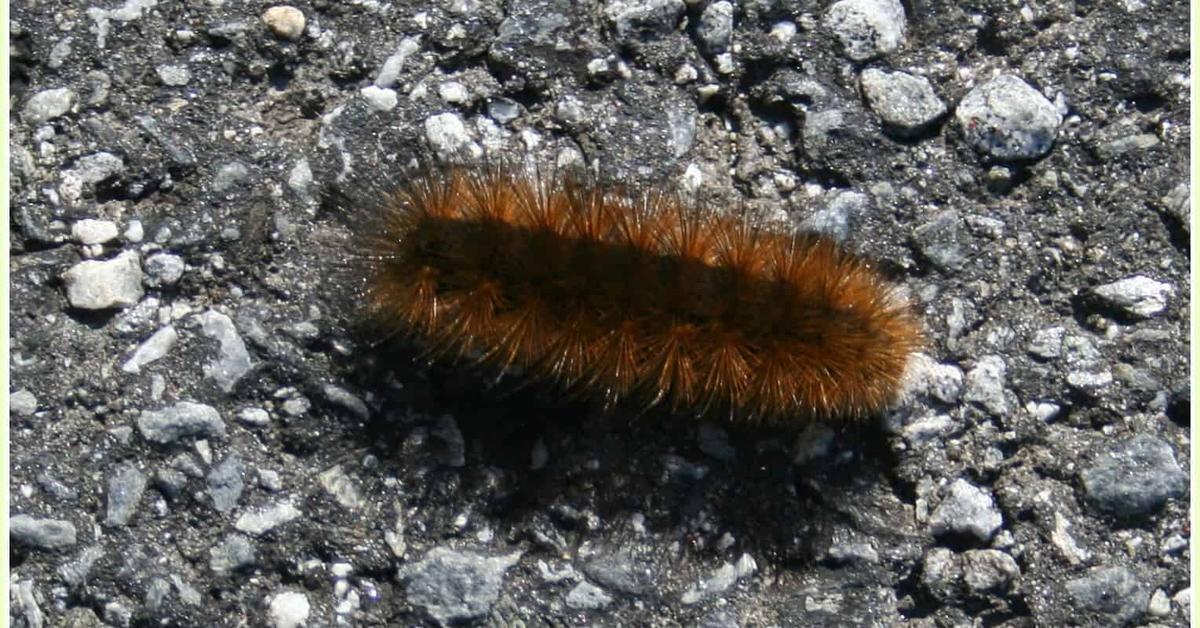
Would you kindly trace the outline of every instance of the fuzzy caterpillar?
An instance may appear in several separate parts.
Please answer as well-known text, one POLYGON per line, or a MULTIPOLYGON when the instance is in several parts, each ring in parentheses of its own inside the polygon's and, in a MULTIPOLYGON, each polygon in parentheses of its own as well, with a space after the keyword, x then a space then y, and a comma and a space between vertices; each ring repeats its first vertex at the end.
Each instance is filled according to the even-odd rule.
POLYGON ((389 192, 360 240, 365 248, 365 314, 379 329, 409 332, 437 353, 471 356, 501 369, 520 365, 530 377, 555 381, 569 388, 596 394, 611 403, 632 397, 701 415, 718 413, 744 420, 778 422, 810 418, 862 418, 896 402, 910 358, 923 342, 919 320, 894 288, 865 262, 817 235, 780 233, 682 201, 672 194, 614 194, 565 176, 526 175, 504 168, 454 168, 430 171, 389 192))

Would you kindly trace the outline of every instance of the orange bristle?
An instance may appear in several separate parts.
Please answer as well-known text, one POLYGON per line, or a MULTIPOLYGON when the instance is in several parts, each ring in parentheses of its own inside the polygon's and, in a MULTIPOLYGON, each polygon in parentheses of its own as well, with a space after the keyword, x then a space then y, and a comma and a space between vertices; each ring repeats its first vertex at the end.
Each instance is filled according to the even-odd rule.
POLYGON ((530 176, 500 169, 453 168, 420 176, 387 196, 367 242, 367 317, 382 329, 407 331, 437 354, 471 356, 500 369, 519 366, 532 377, 554 381, 613 403, 632 397, 678 410, 773 422, 809 418, 858 418, 877 412, 896 402, 909 361, 923 342, 918 318, 878 273, 828 240, 810 234, 792 235, 699 207, 665 194, 616 195, 567 177, 530 176))

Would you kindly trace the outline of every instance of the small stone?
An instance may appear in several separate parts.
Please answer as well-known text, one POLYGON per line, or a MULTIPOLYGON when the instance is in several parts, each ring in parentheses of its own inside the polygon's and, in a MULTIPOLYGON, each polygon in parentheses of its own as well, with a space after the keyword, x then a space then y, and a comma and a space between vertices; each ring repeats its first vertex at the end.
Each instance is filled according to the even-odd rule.
POLYGON ((1156 589, 1151 597, 1147 607, 1146 613, 1153 617, 1164 617, 1170 613, 1170 600, 1162 589, 1156 589))
POLYGON ((322 487, 344 508, 348 510, 360 510, 366 505, 366 501, 363 497, 356 481, 346 474, 340 465, 336 465, 318 475, 318 480, 322 487))
POLYGON ((420 49, 419 38, 407 37, 399 43, 395 52, 386 59, 374 82, 375 86, 386 88, 393 87, 396 83, 400 72, 409 57, 420 49))
POLYGON ((167 86, 173 87, 187 85, 192 75, 186 65, 168 64, 157 66, 156 72, 161 82, 167 86))
POLYGON ((213 502, 214 509, 222 513, 229 513, 235 508, 244 488, 244 482, 242 478, 244 466, 240 458, 235 454, 231 454, 211 470, 207 477, 208 490, 213 502))
POLYGON ((968 402, 977 403, 994 416, 1003 416, 1008 413, 1008 404, 1005 394, 1005 384, 1007 367, 1002 357, 997 355, 989 355, 981 358, 977 361, 976 365, 966 376, 966 385, 963 399, 968 402))
POLYGON ((250 174, 249 168, 241 162, 234 161, 222 164, 218 167, 213 179, 211 187, 214 192, 220 193, 225 192, 249 178, 250 174))
POLYGON ((237 383, 252 367, 249 354, 231 319, 226 315, 214 310, 209 310, 197 316, 201 326, 201 334, 218 341, 219 345, 218 356, 211 362, 203 367, 204 375, 213 380, 221 390, 227 393, 231 392, 237 383))
POLYGON ((28 99, 23 109, 23 121, 33 127, 68 113, 76 100, 75 92, 67 88, 54 88, 37 92, 28 99))
POLYGON ((302 11, 294 7, 286 5, 269 7, 260 17, 275 36, 288 41, 297 41, 303 33, 305 26, 305 17, 302 11))
POLYGON ((140 220, 131 220, 128 225, 123 235, 126 241, 133 243, 140 243, 144 238, 144 228, 140 220))
POLYGON ((218 544, 209 549, 210 556, 209 565, 212 570, 219 574, 230 572, 240 568, 254 565, 257 561, 256 549, 253 543, 245 537, 239 534, 229 534, 218 544))
POLYGON ((1160 439, 1143 433, 1118 444, 1109 452, 1099 457, 1094 464, 1082 471, 1081 477, 1087 497, 1101 509, 1123 518, 1144 518, 1163 508, 1168 499, 1186 497, 1188 488, 1188 475, 1178 466, 1172 448, 1160 439))
POLYGON ((1054 144, 1062 118, 1056 106, 1031 86, 1016 76, 1004 74, 972 89, 960 102, 956 110, 956 117, 969 143, 980 152, 1000 160, 1034 159, 1048 153, 1054 144))
POLYGON ((950 486, 945 497, 931 515, 930 528, 934 536, 943 536, 948 534, 969 536, 981 543, 988 542, 1003 523, 1002 517, 989 493, 960 478, 954 481, 950 486))
POLYGON ((1112 383, 1113 379, 1112 372, 1106 369, 1099 371, 1072 371, 1067 373, 1066 380, 1069 386, 1075 391, 1087 394, 1095 394, 1112 383))
POLYGON ((901 72, 886 72, 872 68, 864 71, 861 76, 862 90, 872 109, 879 115, 886 127, 903 136, 912 136, 920 133, 947 113, 946 106, 934 91, 928 79, 901 72))
POLYGON ((245 425, 255 427, 263 427, 269 425, 270 421, 270 415, 265 409, 254 407, 242 409, 237 416, 238 420, 245 425))
POLYGON ((307 623, 310 611, 310 604, 307 597, 304 593, 292 591, 287 591, 276 594, 270 601, 268 611, 269 619, 273 628, 303 628, 307 623))
POLYGON ((144 473, 130 464, 125 464, 118 468, 116 472, 110 476, 108 483, 106 516, 105 523, 110 526, 123 526, 129 523, 136 511, 148 481, 144 473))
POLYGON ((964 581, 971 590, 980 593, 991 593, 1002 594, 1007 591, 1016 578, 1020 577, 1020 570, 1015 560, 1005 552, 992 549, 970 550, 963 553, 962 558, 964 581))
POLYGON ((1025 349, 1034 356, 1049 360, 1060 357, 1062 353, 1063 341, 1066 330, 1061 325, 1038 330, 1025 349))
POLYGON ((942 273, 951 273, 959 271, 965 267, 968 258, 960 242, 962 220, 957 211, 949 209, 937 213, 916 228, 913 237, 921 255, 942 273))
POLYGON ((1051 534, 1051 541, 1071 565, 1078 565, 1090 559, 1091 553, 1078 545, 1073 536, 1069 533, 1070 523, 1060 512, 1056 511, 1054 529, 1051 534))
POLYGON ((362 420, 367 420, 370 416, 370 411, 364 402, 358 397, 344 389, 333 385, 328 385, 323 388, 323 393, 328 401, 347 410, 356 417, 362 420))
POLYGON ((254 535, 261 535, 299 517, 303 514, 289 502, 285 501, 243 513, 236 521, 234 526, 237 530, 254 535))
POLYGON ((104 244, 117 238, 119 231, 117 226, 114 222, 107 220, 83 219, 72 224, 71 232, 74 239, 84 245, 91 245, 104 244))
POLYGON ((487 107, 488 115, 498 123, 504 124, 513 120, 520 116, 521 110, 520 106, 517 102, 507 98, 497 98, 490 101, 487 107))
POLYGON ((70 521, 51 519, 40 519, 22 514, 11 516, 9 523, 9 530, 11 539, 18 544, 41 549, 54 550, 62 549, 75 545, 77 539, 75 526, 70 521))
POLYGON ((852 541, 848 542, 836 543, 830 546, 827 552, 827 559, 838 565, 879 563, 879 553, 867 542, 852 541))
POLYGON ((517 563, 522 554, 514 553, 506 556, 492 557, 470 552, 460 552, 436 546, 419 562, 402 566, 398 577, 406 583, 407 602, 421 606, 436 621, 444 626, 480 619, 486 616, 498 599, 505 572, 517 563))
POLYGON ((698 37, 709 54, 718 54, 726 52, 730 47, 732 37, 734 8, 732 4, 726 0, 719 0, 705 7, 696 31, 698 37))
POLYGON ((77 264, 64 273, 63 278, 66 284, 68 302, 73 307, 81 309, 96 310, 127 307, 135 304, 143 297, 142 280, 142 272, 139 255, 132 251, 127 251, 110 260, 104 261, 87 260, 77 264))
POLYGON ((461 117, 455 113, 441 113, 425 119, 424 126, 426 138, 430 145, 440 158, 448 160, 458 154, 466 153, 470 156, 479 157, 482 153, 482 149, 475 143, 467 130, 461 117))
POLYGON ((160 329, 137 348, 132 356, 121 367, 124 372, 134 374, 139 373, 142 367, 164 357, 174 346, 178 339, 178 334, 173 326, 168 325, 160 329))
POLYGON ((437 89, 440 98, 445 102, 449 104, 458 104, 467 102, 469 99, 469 94, 467 88, 462 83, 455 81, 447 81, 439 85, 437 89))
POLYGON ((863 61, 888 54, 897 50, 904 41, 906 24, 904 8, 898 0, 839 0, 830 7, 824 22, 840 41, 847 57, 855 61, 863 61))
POLYGON ((223 438, 225 434, 225 425, 217 410, 207 405, 183 401, 170 407, 155 411, 143 411, 137 421, 137 426, 143 437, 155 443, 166 444, 185 438, 223 438))
POLYGON ((1174 288, 1168 284, 1156 281, 1146 276, 1138 275, 1093 288, 1093 294, 1106 305, 1116 309, 1125 316, 1136 318, 1147 318, 1157 315, 1166 309, 1168 300, 1175 294, 1174 288))
POLYGON ((800 226, 802 230, 818 233, 840 242, 845 241, 849 234, 851 226, 858 217, 870 210, 870 200, 868 196, 860 192, 844 190, 831 194, 825 205, 803 221, 800 226))
POLYGON ((179 281, 185 271, 185 264, 182 258, 176 255, 164 253, 157 253, 148 257, 144 263, 146 275, 145 281, 146 285, 155 288, 173 285, 179 281))
POLYGON ((612 24, 618 39, 625 43, 649 42, 669 33, 673 32, 686 10, 683 0, 615 0, 606 3, 603 10, 606 17, 612 24))
POLYGON ((931 363, 926 366, 921 375, 920 385, 927 395, 945 404, 957 404, 962 394, 964 385, 964 378, 963 371, 957 366, 950 364, 931 363))
POLYGON ((694 585, 684 592, 681 598, 681 602, 686 605, 694 604, 702 600, 711 598, 725 592, 739 580, 753 574, 757 569, 757 564, 749 554, 743 554, 735 564, 726 563, 713 572, 710 577, 694 585))
POLYGON ((35 395, 30 391, 26 389, 22 389, 12 393, 9 400, 10 412, 17 416, 27 417, 33 415, 36 411, 38 407, 38 401, 35 395))
POLYGON ((1127 624, 1137 622, 1143 615, 1148 605, 1150 593, 1139 575, 1124 567, 1094 567, 1084 576, 1068 581, 1065 588, 1079 609, 1109 616, 1116 622, 1127 624))
POLYGON ((957 594, 963 576, 961 559, 952 551, 942 547, 933 547, 925 556, 923 561, 920 579, 922 584, 936 599, 943 600, 953 599, 957 594))
POLYGON ((361 89, 360 92, 364 99, 372 110, 378 112, 385 112, 393 110, 397 106, 398 98, 396 91, 392 89, 379 87, 375 85, 370 85, 361 89))
POLYGON ((1116 139, 1106 144, 1102 147, 1102 152, 1106 153, 1109 157, 1114 157, 1128 152, 1132 152, 1149 149, 1159 144, 1161 142, 1155 134, 1137 134, 1116 139))
POLYGON ((612 602, 612 597, 603 589, 585 581, 576 585, 567 595, 565 600, 568 607, 578 610, 595 610, 605 607, 612 602))

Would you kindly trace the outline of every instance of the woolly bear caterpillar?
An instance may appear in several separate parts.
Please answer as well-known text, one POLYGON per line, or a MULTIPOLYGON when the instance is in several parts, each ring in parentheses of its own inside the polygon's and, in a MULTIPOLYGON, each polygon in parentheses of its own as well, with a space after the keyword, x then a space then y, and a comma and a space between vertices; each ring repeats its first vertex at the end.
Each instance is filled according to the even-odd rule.
POLYGON ((632 397, 701 415, 717 413, 747 421, 778 422, 811 418, 862 418, 896 403, 909 362, 923 342, 920 321, 892 286, 867 263, 817 235, 783 233, 682 201, 672 194, 610 192, 568 176, 527 174, 504 168, 452 167, 427 171, 387 193, 359 238, 365 253, 365 315, 379 330, 410 333, 436 353, 472 357, 501 369, 520 365, 528 375, 599 396, 611 403, 632 397))

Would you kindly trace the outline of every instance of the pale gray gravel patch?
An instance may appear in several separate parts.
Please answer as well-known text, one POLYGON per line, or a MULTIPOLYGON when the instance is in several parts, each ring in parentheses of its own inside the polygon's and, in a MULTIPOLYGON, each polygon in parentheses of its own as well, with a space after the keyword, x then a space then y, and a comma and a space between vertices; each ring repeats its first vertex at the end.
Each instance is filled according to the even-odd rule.
POLYGON ((869 211, 871 204, 870 197, 863 193, 850 190, 842 190, 830 194, 822 207, 803 220, 800 225, 800 230, 818 233, 843 243, 849 235, 852 226, 857 219, 869 211))
POLYGON ((70 89, 65 87, 42 90, 30 96, 22 110, 22 119, 30 126, 36 126, 53 119, 60 117, 69 112, 76 100, 76 94, 70 89))
POLYGON ((82 219, 72 224, 71 229, 72 237, 81 244, 86 245, 104 244, 118 238, 119 230, 116 224, 110 220, 82 219))
POLYGON ((185 269, 185 264, 182 258, 176 255, 167 253, 157 253, 147 257, 144 264, 146 276, 145 281, 147 286, 157 288, 175 285, 181 278, 185 269))
POLYGON ((1003 519, 990 493, 960 478, 954 481, 949 487, 943 500, 932 513, 930 520, 930 529, 934 536, 952 534, 969 536, 982 543, 986 543, 1002 525, 1003 519))
POLYGON ((240 457, 235 454, 231 454, 211 470, 207 477, 208 490, 215 509, 222 513, 230 513, 236 506, 244 488, 244 483, 242 476, 245 466, 240 457))
POLYGON ((703 10, 696 32, 706 51, 712 54, 718 54, 726 52, 730 47, 732 39, 734 7, 728 0, 719 0, 710 4, 703 10))
POLYGON ((686 10, 683 0, 614 0, 605 4, 603 11, 605 16, 613 26, 617 38, 625 43, 648 42, 659 38, 674 31, 686 10))
POLYGON ((1019 77, 1009 74, 1002 74, 974 88, 963 97, 956 109, 956 117, 968 142, 978 151, 999 160, 1021 160, 1041 157, 1050 151, 1057 137, 1058 128, 1062 123, 1062 116, 1055 105, 1039 92, 1019 77))
POLYGON ((604 608, 612 602, 613 597, 603 589, 591 583, 585 581, 579 583, 569 591, 564 600, 568 607, 579 610, 594 610, 604 608))
POLYGON ((1002 594, 1010 588, 1020 575, 1019 566, 1011 556, 1003 551, 992 549, 968 550, 962 554, 963 574, 964 581, 969 589, 976 592, 1002 594))
POLYGON ((170 87, 180 87, 188 84, 191 79, 191 73, 187 66, 182 64, 165 64, 157 67, 156 72, 163 85, 170 87))
POLYGON ((505 572, 517 563, 521 556, 520 552, 494 557, 471 552, 453 550, 443 547, 435 547, 419 562, 401 566, 398 577, 404 582, 408 601, 421 607, 438 623, 444 626, 484 618, 499 598, 505 572))
POLYGON ((1143 616, 1151 594, 1143 579, 1138 574, 1123 566, 1093 567, 1084 575, 1066 582, 1065 587, 1072 600, 1078 609, 1109 617, 1112 621, 1124 624, 1135 622, 1143 616))
POLYGON ((122 173, 126 167, 123 158, 112 153, 101 151, 77 158, 71 166, 62 172, 58 189, 64 200, 73 203, 80 199, 85 189, 122 173))
POLYGON ((173 326, 168 325, 160 329, 136 348, 133 354, 121 367, 122 371, 132 374, 140 373, 141 368, 166 356, 178 341, 178 334, 173 326))
POLYGON ((113 259, 105 261, 88 260, 80 262, 66 271, 63 276, 70 305, 78 309, 97 310, 128 307, 137 303, 145 295, 142 287, 143 275, 138 253, 131 251, 125 251, 113 259))
POLYGON ((209 549, 209 566, 215 573, 225 573, 253 565, 257 562, 257 554, 256 549, 252 541, 241 534, 230 533, 222 541, 209 549))
POLYGON ((1063 326, 1053 326, 1037 330, 1026 346, 1026 351, 1035 356, 1047 360, 1056 359, 1062 355, 1063 344, 1066 331, 1063 326))
POLYGON ((213 380, 221 390, 227 393, 231 392, 237 383, 252 367, 250 356, 242 339, 232 321, 227 315, 213 310, 209 310, 197 316, 201 326, 201 332, 204 336, 217 340, 219 345, 218 355, 213 361, 203 367, 204 375, 213 380))
POLYGON ((15 415, 25 417, 33 415, 37 411, 38 405, 38 401, 34 393, 26 389, 22 389, 11 393, 9 398, 10 412, 15 415))
POLYGON ((54 550, 62 549, 75 545, 77 538, 75 525, 68 521, 45 518, 37 518, 23 514, 13 515, 9 520, 9 531, 11 539, 20 544, 41 549, 54 550))
POLYGON ((214 192, 221 193, 228 191, 240 183, 249 179, 251 173, 249 168, 243 163, 235 161, 219 164, 210 186, 214 192))
POLYGON ((991 414, 997 416, 1003 416, 1008 413, 1009 407, 1005 392, 1007 366, 1003 358, 998 355, 989 355, 980 358, 974 367, 966 374, 963 400, 969 402, 979 404, 991 414))
POLYGON ((307 625, 311 607, 308 597, 304 593, 293 591, 283 591, 272 597, 268 607, 268 619, 272 628, 300 628, 307 625))
POLYGON ((855 61, 863 61, 888 54, 897 50, 904 41, 906 32, 905 12, 902 4, 896 0, 840 0, 832 5, 826 15, 824 22, 842 44, 846 56, 855 61))
POLYGON ((1089 499, 1103 510, 1125 518, 1145 517, 1161 509, 1168 499, 1186 497, 1189 483, 1188 475, 1179 467, 1171 446, 1156 437, 1145 434, 1138 434, 1130 439, 1120 442, 1080 473, 1085 492, 1089 499))
POLYGON ((391 111, 397 106, 398 100, 397 94, 394 89, 386 88, 382 88, 375 85, 370 85, 361 89, 360 93, 364 100, 372 110, 381 113, 391 111))
POLYGON ((105 524, 111 526, 123 526, 128 524, 136 513, 137 509, 145 490, 148 480, 143 472, 131 464, 122 464, 110 476, 107 484, 105 524))
POLYGON ((1126 316, 1137 318, 1149 318, 1161 313, 1165 310, 1175 290, 1171 285, 1157 281, 1143 275, 1137 275, 1095 287, 1092 293, 1105 304, 1118 310, 1126 316))
POLYGON ((181 401, 172 406, 153 411, 143 410, 137 421, 137 426, 143 437, 155 443, 166 444, 185 438, 224 438, 226 431, 225 424, 216 409, 208 405, 185 401, 181 401))
POLYGON ((475 142, 466 127, 463 120, 458 114, 449 112, 432 116, 426 119, 424 123, 425 136, 430 146, 441 159, 449 160, 456 156, 469 156, 477 158, 482 155, 482 150, 475 142))
POLYGON ((260 535, 265 533, 300 517, 302 513, 289 501, 284 501, 245 512, 239 516, 234 525, 237 530, 254 535, 260 535))
POLYGON ((888 129, 902 136, 912 136, 920 133, 946 114, 947 106, 937 95, 928 79, 901 72, 888 72, 870 68, 863 71, 860 80, 863 92, 872 109, 879 115, 888 129))

